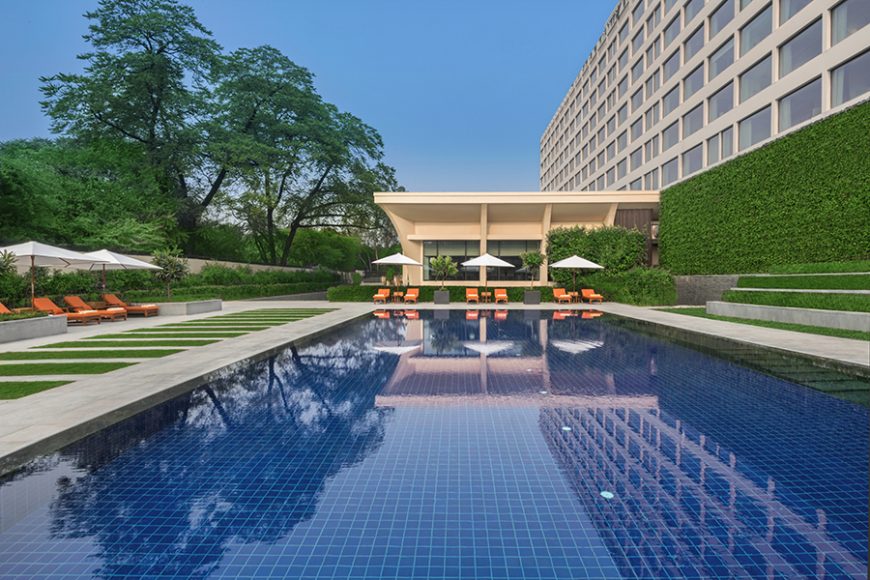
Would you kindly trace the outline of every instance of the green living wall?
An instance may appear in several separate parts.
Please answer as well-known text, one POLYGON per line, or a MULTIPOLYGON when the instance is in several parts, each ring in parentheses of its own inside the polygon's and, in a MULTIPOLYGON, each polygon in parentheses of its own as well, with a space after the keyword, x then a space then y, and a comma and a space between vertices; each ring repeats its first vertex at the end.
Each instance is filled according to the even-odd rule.
POLYGON ((663 191, 661 203, 660 260, 673 274, 710 274, 760 272, 779 264, 835 261, 866 258, 870 253, 870 103, 865 103, 814 124, 663 191))

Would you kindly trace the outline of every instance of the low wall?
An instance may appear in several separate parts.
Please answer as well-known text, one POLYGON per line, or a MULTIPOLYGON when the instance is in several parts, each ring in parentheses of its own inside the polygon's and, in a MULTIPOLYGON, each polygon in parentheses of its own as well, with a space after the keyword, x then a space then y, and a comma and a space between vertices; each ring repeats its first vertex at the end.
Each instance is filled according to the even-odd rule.
MULTIPOLYGON (((241 263, 218 260, 210 260, 195 258, 187 258, 188 265, 190 273, 195 274, 201 272, 204 266, 209 264, 229 267, 233 268, 238 267, 246 267, 253 271, 308 271, 311 269, 296 267, 287 267, 257 264, 241 263)), ((148 255, 133 255, 134 258, 150 263, 154 256, 148 255)))
POLYGON ((707 303, 706 310, 708 314, 778 322, 799 324, 832 328, 870 332, 870 313, 787 307, 746 304, 712 301, 707 303))
POLYGON ((222 310, 222 300, 217 299, 213 300, 209 300, 186 302, 172 302, 156 303, 159 307, 159 315, 164 316, 174 316, 191 315, 222 310))
POLYGON ((47 316, 35 318, 25 319, 0 322, 0 343, 4 343, 67 333, 67 319, 63 316, 47 316))
POLYGON ((251 301, 308 301, 327 300, 327 295, 325 290, 320 292, 314 292, 297 294, 280 296, 272 296, 247 299, 251 301))
POLYGON ((737 285, 739 275, 691 275, 687 276, 674 276, 677 295, 677 304, 684 305, 704 305, 709 301, 716 301, 721 300, 723 293, 737 285))

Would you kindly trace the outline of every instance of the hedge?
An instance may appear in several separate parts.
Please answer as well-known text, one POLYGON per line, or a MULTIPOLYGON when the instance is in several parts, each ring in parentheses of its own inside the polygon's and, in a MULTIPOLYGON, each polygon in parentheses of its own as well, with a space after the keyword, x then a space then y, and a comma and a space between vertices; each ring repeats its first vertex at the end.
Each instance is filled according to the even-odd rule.
POLYGON ((870 166, 868 160, 868 137, 870 133, 870 103, 863 103, 805 128, 662 191, 659 240, 661 264, 676 274, 714 274, 762 272, 781 264, 868 259, 870 252, 870 166))
MULTIPOLYGON (((615 226, 588 229, 580 226, 554 228, 547 233, 548 262, 552 263, 574 255, 581 256, 604 267, 609 272, 623 272, 642 265, 646 251, 646 236, 638 230, 615 226)), ((569 284, 572 276, 570 269, 549 269, 550 277, 559 284, 569 284)))
MULTIPOLYGON (((250 298, 289 295, 323 291, 328 288, 328 284, 317 282, 305 282, 292 284, 262 284, 201 286, 195 287, 180 287, 174 290, 172 296, 173 301, 188 299, 196 300, 211 298, 220 298, 224 300, 238 300, 250 298)), ((124 298, 133 301, 166 301, 166 294, 153 290, 134 290, 123 293, 124 298)))
POLYGON ((783 292, 745 291, 733 290, 724 293, 722 299, 727 302, 777 306, 836 310, 849 311, 870 312, 870 295, 852 294, 818 293, 783 292))
POLYGON ((803 289, 836 289, 859 290, 870 290, 870 275, 850 275, 809 275, 803 276, 799 275, 787 276, 744 276, 739 278, 737 286, 743 288, 803 289))
POLYGON ((25 312, 6 314, 0 314, 0 322, 17 320, 35 318, 47 316, 47 314, 42 312, 27 311, 25 312))
MULTIPOLYGON (((594 288, 603 295, 606 300, 638 305, 668 305, 676 303, 676 292, 673 279, 667 271, 653 268, 635 268, 626 272, 612 273, 598 273, 585 276, 578 276, 578 288, 587 287, 594 288)), ((339 302, 370 302, 379 287, 373 286, 355 286, 346 285, 329 288, 327 295, 328 301, 339 302)), ((452 303, 465 303, 465 286, 446 286, 452 303)), ((420 302, 433 302, 436 287, 424 286, 420 288, 420 302)), ((525 288, 512 287, 507 289, 510 302, 522 302, 525 288)), ((553 302, 552 287, 536 287, 535 290, 541 290, 541 302, 553 302)))
POLYGON ((770 267, 768 271, 770 273, 780 274, 819 273, 835 273, 858 272, 870 272, 870 260, 859 260, 855 261, 835 262, 829 262, 798 264, 783 264, 770 267))

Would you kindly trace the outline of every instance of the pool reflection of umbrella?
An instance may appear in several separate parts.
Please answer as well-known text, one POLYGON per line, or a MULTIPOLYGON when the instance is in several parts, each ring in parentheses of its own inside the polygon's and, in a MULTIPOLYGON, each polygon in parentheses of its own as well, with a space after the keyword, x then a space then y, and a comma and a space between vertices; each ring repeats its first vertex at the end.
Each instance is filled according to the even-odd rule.
POLYGON ((509 349, 514 346, 514 342, 510 341, 499 341, 477 342, 470 342, 463 342, 463 346, 468 349, 485 355, 495 354, 509 349))
POLYGON ((572 354, 578 354, 590 351, 605 345, 600 341, 575 339, 573 340, 551 340, 550 344, 554 347, 564 352, 572 354))
POLYGON ((413 352, 421 348, 422 344, 417 344, 415 345, 380 345, 370 347, 374 350, 385 353, 397 355, 401 356, 410 352, 413 352))
MULTIPOLYGON (((484 268, 484 275, 486 272, 486 267, 507 267, 514 268, 515 266, 506 261, 491 255, 488 253, 485 254, 461 263, 462 266, 467 267, 480 267, 484 268)), ((488 284, 488 279, 485 274, 484 289, 486 291, 488 284)))
POLYGON ((572 256, 556 262, 549 265, 549 268, 572 269, 572 291, 576 291, 576 276, 577 270, 600 270, 604 267, 586 259, 573 254, 572 256))

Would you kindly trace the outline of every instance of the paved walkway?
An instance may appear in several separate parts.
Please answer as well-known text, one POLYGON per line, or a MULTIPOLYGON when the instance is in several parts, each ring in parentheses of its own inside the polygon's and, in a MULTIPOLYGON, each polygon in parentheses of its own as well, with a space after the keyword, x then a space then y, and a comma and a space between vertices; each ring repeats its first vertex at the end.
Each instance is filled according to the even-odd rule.
MULTIPOLYGON (((36 454, 48 452, 177 395, 204 382, 203 376, 294 341, 318 335, 379 308, 367 303, 331 303, 316 301, 293 302, 273 301, 266 306, 263 302, 240 301, 225 303, 223 313, 260 309, 266 307, 295 308, 335 308, 331 312, 233 338, 226 338, 209 346, 189 348, 183 352, 156 359, 140 360, 139 364, 102 375, 75 376, 75 382, 16 400, 0 401, 0 474, 36 454)), ((863 341, 814 335, 707 319, 614 303, 608 303, 594 308, 617 315, 750 344, 858 365, 870 368, 870 345, 863 341)), ((213 312, 193 316, 132 319, 128 322, 70 329, 69 334, 3 345, 3 351, 24 350, 36 346, 86 337, 210 317, 220 313, 213 312)), ((552 304, 534 306, 511 304, 506 307, 511 310, 553 310, 566 307, 552 304)), ((419 309, 447 309, 464 308, 464 303, 448 305, 421 304, 419 309)), ((495 305, 483 304, 480 309, 494 309, 495 305)), ((402 304, 385 307, 403 309, 402 304)))

